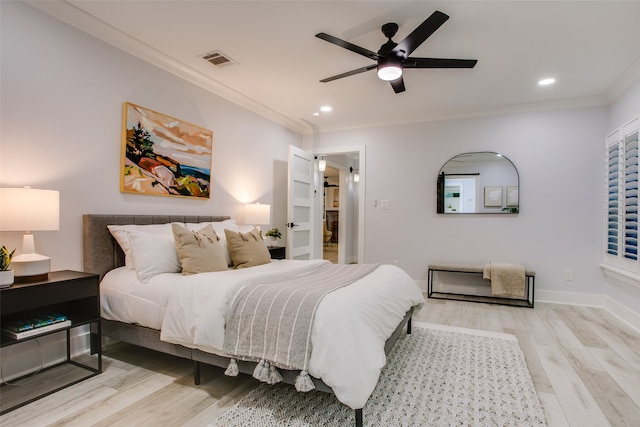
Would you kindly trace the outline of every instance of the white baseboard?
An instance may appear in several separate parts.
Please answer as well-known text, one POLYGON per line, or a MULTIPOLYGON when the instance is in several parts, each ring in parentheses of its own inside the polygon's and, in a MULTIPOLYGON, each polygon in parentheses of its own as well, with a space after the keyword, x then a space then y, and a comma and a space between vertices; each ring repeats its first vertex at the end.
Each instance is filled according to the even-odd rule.
MULTIPOLYGON (((611 314, 636 330, 640 332, 640 313, 635 312, 622 304, 606 295, 542 290, 535 290, 535 302, 546 302, 550 303, 589 306, 605 308, 611 314)), ((423 292, 427 293, 427 281, 419 281, 415 281, 423 292)))
POLYGON ((569 292, 538 290, 536 288, 535 295, 535 302, 546 302, 563 304, 582 305, 587 306, 604 307, 604 300, 605 296, 600 294, 593 294, 569 292))
POLYGON ((610 297, 606 296, 604 302, 604 308, 606 309, 613 315, 629 325, 630 326, 640 332, 640 314, 633 311, 610 297))
POLYGON ((640 313, 637 313, 621 304, 617 301, 605 295, 565 292, 537 290, 535 302, 545 302, 562 304, 581 305, 605 308, 611 314, 631 327, 640 332, 640 313))

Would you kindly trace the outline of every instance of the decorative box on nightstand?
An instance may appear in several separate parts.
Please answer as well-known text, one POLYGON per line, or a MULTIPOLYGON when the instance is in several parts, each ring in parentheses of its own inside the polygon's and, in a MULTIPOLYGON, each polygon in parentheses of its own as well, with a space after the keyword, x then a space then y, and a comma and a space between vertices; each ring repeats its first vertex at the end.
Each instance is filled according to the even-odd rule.
POLYGON ((5 367, 11 363, 12 351, 8 347, 21 343, 21 348, 13 352, 13 356, 38 360, 42 359, 42 344, 37 340, 52 334, 63 333, 65 338, 66 356, 64 360, 42 369, 35 374, 31 374, 9 381, 22 386, 18 387, 3 385, 1 389, 0 415, 98 374, 102 371, 99 281, 99 275, 66 270, 49 273, 46 280, 15 284, 8 288, 0 289, 0 323, 6 326, 9 322, 43 318, 56 314, 64 315, 71 322, 59 328, 51 329, 44 325, 43 332, 16 339, 2 333, 0 345, 3 349, 3 363, 5 367), (71 353, 71 330, 83 326, 88 328, 90 353, 77 355, 71 353))
POLYGON ((272 259, 276 259, 280 260, 286 258, 286 247, 284 246, 269 246, 268 248, 271 258, 272 259))

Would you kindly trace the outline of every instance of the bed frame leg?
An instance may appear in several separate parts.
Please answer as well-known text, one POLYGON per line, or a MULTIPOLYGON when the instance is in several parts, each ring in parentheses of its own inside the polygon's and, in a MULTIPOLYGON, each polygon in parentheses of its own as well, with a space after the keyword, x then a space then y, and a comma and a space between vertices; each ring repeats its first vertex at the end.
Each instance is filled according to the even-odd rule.
POLYGON ((363 427, 363 415, 362 408, 358 409, 356 409, 354 410, 355 414, 355 426, 358 427, 363 427))
POLYGON ((200 375, 200 362, 196 361, 194 361, 193 371, 194 375, 194 381, 195 385, 200 385, 201 380, 200 375))

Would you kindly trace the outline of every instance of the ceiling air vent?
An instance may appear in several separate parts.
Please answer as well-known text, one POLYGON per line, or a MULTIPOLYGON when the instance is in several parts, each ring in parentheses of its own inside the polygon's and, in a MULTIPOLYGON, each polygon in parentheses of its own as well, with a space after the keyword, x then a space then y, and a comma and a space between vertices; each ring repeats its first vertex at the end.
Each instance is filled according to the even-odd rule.
POLYGON ((209 62, 217 67, 222 67, 230 65, 236 63, 226 55, 219 51, 214 51, 203 55, 202 54, 202 58, 209 62))

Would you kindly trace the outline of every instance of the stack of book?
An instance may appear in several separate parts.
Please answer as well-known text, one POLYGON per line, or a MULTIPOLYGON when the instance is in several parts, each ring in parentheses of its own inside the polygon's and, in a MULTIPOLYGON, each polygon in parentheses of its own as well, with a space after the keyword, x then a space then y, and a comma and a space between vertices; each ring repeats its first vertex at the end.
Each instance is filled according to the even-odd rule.
POLYGON ((55 314, 26 320, 20 320, 9 322, 3 325, 2 326, 2 333, 14 339, 21 339, 63 328, 71 325, 71 321, 64 315, 60 314, 55 314))

